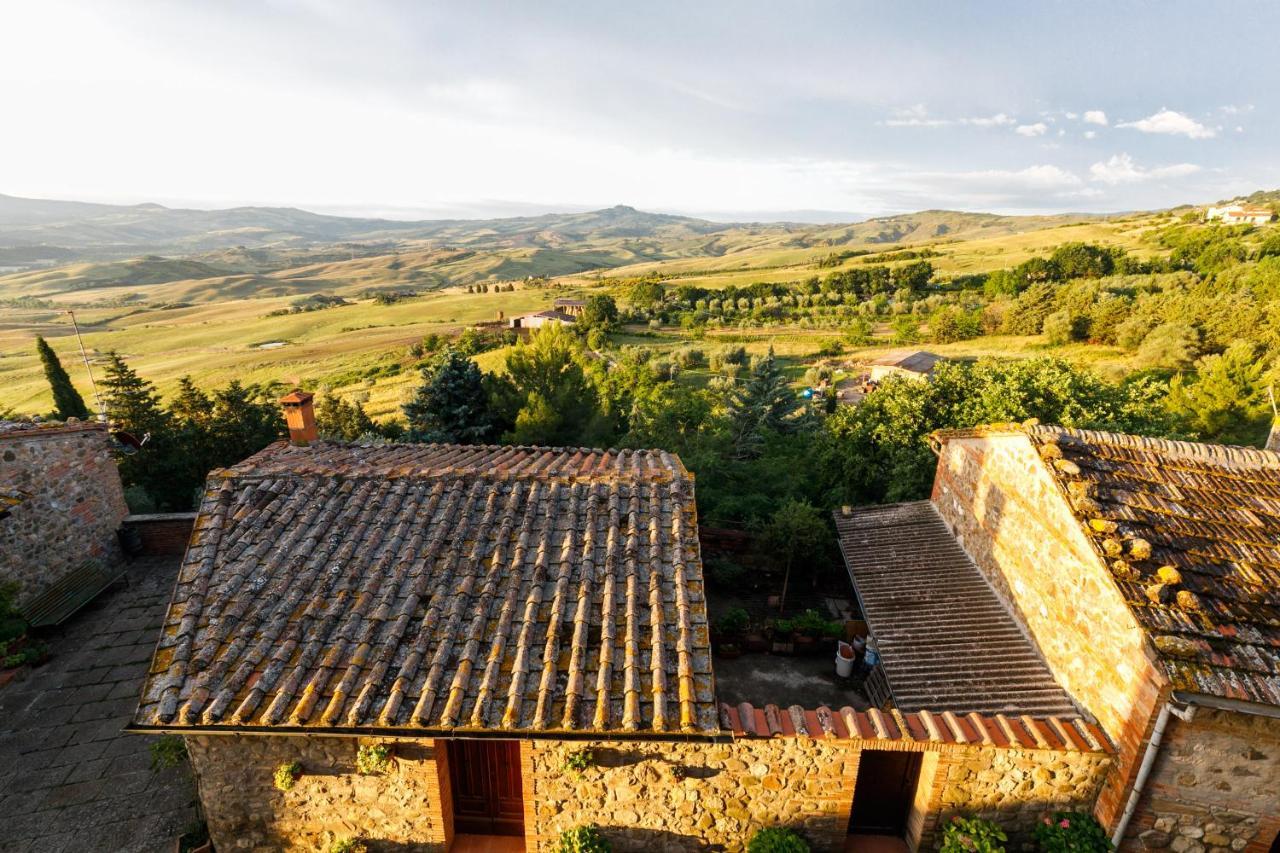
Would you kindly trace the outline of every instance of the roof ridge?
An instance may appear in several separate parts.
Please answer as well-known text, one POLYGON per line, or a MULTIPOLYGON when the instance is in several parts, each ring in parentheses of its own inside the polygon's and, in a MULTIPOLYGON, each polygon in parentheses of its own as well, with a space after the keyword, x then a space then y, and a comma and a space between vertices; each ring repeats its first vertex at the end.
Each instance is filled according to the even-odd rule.
POLYGON ((1030 424, 1019 427, 1034 438, 1066 437, 1084 442, 1152 450, 1211 463, 1227 465, 1241 465, 1252 467, 1280 468, 1280 453, 1246 446, 1215 444, 1107 431, 1038 424, 1030 424))

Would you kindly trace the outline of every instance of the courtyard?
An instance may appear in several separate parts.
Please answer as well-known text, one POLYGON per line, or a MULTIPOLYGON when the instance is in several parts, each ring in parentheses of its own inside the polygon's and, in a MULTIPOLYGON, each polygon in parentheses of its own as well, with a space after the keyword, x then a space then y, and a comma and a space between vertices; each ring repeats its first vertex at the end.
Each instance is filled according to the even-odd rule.
POLYGON ((177 557, 142 558, 129 565, 128 584, 109 590, 47 638, 52 656, 42 666, 24 671, 19 679, 0 687, 0 849, 4 853, 60 853, 64 851, 115 851, 141 853, 171 849, 173 839, 197 821, 196 793, 186 764, 156 771, 151 768, 150 745, 156 738, 121 733, 133 713, 177 571, 177 557))

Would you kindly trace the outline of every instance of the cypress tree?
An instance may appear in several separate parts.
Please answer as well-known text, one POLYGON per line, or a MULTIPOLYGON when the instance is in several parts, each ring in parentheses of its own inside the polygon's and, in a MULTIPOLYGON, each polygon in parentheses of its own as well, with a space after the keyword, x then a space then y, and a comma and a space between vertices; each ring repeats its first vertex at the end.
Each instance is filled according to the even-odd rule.
POLYGON ((72 384, 68 374, 61 364, 57 355, 43 337, 37 336, 36 345, 43 367, 46 378, 50 385, 53 395, 55 411, 59 419, 64 420, 73 417, 86 420, 90 417, 90 413, 82 397, 72 384))

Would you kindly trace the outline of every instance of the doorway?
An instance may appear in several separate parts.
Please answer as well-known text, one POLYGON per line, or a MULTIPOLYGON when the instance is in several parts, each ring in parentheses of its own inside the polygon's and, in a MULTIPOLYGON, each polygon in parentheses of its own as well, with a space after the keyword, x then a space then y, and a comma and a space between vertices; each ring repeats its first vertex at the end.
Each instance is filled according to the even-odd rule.
POLYGON ((524 810, 519 742, 510 740, 448 740, 448 762, 455 834, 524 836, 524 810))
POLYGON ((848 828, 849 834, 885 835, 903 837, 906 831, 908 818, 914 803, 923 754, 916 752, 865 750, 861 755, 848 828))

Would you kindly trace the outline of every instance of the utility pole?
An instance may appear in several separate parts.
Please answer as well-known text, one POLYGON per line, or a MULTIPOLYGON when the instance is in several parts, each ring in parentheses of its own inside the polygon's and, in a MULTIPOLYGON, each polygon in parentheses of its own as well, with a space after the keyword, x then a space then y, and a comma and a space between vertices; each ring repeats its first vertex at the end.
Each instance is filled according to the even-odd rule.
POLYGON ((105 424, 107 419, 105 408, 100 397, 79 329, 72 309, 66 311, 70 318, 76 335, 83 361, 90 380, 92 390, 98 410, 98 421, 105 424))

